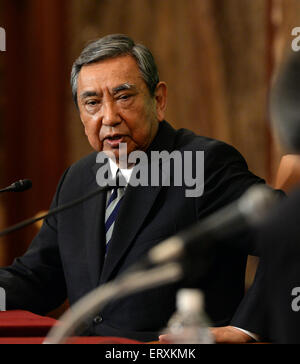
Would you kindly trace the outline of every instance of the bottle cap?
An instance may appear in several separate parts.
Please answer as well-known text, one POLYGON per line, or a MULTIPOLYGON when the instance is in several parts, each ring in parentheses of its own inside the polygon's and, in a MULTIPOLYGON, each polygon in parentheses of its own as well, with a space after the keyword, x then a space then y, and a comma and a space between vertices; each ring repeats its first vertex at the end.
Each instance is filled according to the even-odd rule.
POLYGON ((192 311, 196 312, 202 310, 204 306, 204 296, 202 292, 200 290, 196 289, 182 289, 178 291, 177 296, 177 309, 180 311, 192 311))

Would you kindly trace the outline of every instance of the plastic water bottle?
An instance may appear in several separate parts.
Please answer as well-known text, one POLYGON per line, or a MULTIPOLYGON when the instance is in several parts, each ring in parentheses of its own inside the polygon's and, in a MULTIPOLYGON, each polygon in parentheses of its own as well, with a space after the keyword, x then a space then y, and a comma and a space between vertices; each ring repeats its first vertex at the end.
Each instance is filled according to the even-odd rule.
POLYGON ((162 334, 167 334, 167 341, 171 344, 213 344, 214 340, 209 328, 210 323, 204 309, 204 298, 202 292, 196 289, 181 289, 177 295, 177 310, 171 318, 168 323, 167 329, 162 332, 162 334))

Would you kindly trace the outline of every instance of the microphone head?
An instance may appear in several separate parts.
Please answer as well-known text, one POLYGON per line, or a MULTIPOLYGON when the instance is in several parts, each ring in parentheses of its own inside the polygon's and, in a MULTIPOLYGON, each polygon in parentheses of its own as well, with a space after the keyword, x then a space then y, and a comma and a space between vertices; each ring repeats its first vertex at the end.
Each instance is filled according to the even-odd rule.
POLYGON ((31 188, 32 186, 32 181, 28 179, 23 179, 25 180, 20 180, 14 183, 10 186, 10 191, 13 192, 22 192, 27 190, 31 188))
POLYGON ((240 211, 250 225, 253 226, 258 225, 266 216, 271 210, 271 209, 279 199, 278 193, 267 186, 263 184, 258 184, 250 187, 238 201, 238 206, 240 211))

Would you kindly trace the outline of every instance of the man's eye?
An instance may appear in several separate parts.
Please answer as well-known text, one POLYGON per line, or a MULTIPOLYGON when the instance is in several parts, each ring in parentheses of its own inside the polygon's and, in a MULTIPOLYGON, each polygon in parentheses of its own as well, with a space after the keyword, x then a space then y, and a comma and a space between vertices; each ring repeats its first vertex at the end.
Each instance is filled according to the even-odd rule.
POLYGON ((89 101, 88 102, 87 100, 86 105, 90 106, 94 106, 97 105, 97 101, 93 100, 89 101))
POLYGON ((120 100, 124 100, 124 101, 129 99, 132 95, 126 94, 125 95, 121 95, 117 98, 120 100))

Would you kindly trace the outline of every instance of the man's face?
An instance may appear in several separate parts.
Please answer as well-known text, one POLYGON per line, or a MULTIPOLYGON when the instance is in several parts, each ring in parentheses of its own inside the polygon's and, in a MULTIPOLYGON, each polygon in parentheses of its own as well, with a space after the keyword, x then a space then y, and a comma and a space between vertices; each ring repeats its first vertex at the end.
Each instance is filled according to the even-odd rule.
POLYGON ((128 154, 135 150, 140 150, 145 151, 149 146, 157 133, 158 127, 158 122, 163 120, 164 114, 166 93, 164 83, 159 84, 155 96, 151 97, 148 89, 142 77, 136 62, 131 56, 124 56, 115 58, 88 65, 82 67, 78 77, 78 86, 77 93, 80 116, 85 128, 85 132, 92 147, 97 151, 102 151, 114 154, 117 161, 119 157, 119 143, 126 143, 128 154))

